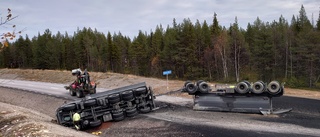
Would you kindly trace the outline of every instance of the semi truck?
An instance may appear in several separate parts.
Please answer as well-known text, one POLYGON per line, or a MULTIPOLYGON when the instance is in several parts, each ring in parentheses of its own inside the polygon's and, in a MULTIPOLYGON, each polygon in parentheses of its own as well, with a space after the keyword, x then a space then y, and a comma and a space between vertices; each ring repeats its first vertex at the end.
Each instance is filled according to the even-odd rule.
POLYGON ((137 115, 140 113, 148 113, 156 107, 154 100, 154 95, 151 87, 147 87, 145 82, 135 84, 101 92, 94 94, 88 95, 84 98, 66 103, 59 107, 56 111, 57 122, 61 125, 69 127, 75 127, 72 118, 73 114, 77 113, 81 115, 80 125, 82 129, 98 126, 103 122, 110 121, 120 121, 128 117, 132 117, 137 115))

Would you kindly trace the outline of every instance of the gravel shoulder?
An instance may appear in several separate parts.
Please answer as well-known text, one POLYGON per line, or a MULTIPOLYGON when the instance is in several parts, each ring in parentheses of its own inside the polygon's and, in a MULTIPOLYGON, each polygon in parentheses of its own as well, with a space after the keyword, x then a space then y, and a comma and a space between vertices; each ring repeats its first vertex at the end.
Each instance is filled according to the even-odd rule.
POLYGON ((54 111, 58 105, 63 100, 51 97, 45 97, 45 95, 39 95, 32 93, 17 90, 2 88, 0 88, 0 137, 5 136, 29 136, 33 137, 37 136, 46 137, 68 137, 89 136, 87 137, 94 136, 85 132, 79 132, 72 129, 66 128, 55 123, 54 118, 54 111))

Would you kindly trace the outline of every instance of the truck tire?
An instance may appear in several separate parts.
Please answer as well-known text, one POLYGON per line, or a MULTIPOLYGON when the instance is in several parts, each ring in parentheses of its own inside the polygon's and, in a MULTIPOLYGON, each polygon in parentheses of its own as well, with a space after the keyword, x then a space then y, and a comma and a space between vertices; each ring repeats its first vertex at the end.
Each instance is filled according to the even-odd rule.
POLYGON ((274 95, 278 94, 281 90, 280 91, 281 87, 281 86, 279 82, 277 81, 271 81, 268 85, 267 89, 268 89, 269 94, 274 95))
POLYGON ((84 127, 84 128, 88 126, 89 126, 90 123, 89 120, 84 120, 82 123, 82 127, 84 127))
POLYGON ((70 88, 69 91, 69 93, 71 96, 75 96, 76 95, 75 91, 70 88))
POLYGON ((95 121, 90 121, 89 124, 92 128, 93 127, 99 126, 103 123, 102 122, 101 120, 97 120, 95 121))
POLYGON ((251 84, 249 83, 251 82, 244 80, 246 81, 242 81, 245 82, 248 86, 249 84, 249 88, 251 84))
POLYGON ((265 84, 261 81, 259 81, 255 82, 252 86, 252 92, 255 94, 260 94, 264 92, 266 88, 265 84))
POLYGON ((132 109, 126 110, 126 116, 131 117, 138 115, 138 112, 136 108, 134 108, 132 109))
POLYGON ((149 113, 151 111, 151 107, 149 106, 142 106, 144 107, 140 107, 139 110, 141 113, 149 113))
POLYGON ((110 104, 114 104, 120 102, 121 100, 119 94, 113 94, 108 96, 108 100, 110 104))
POLYGON ((87 107, 93 106, 96 105, 96 100, 94 99, 89 99, 91 100, 87 100, 84 102, 84 106, 87 107))
POLYGON ((124 119, 125 118, 124 113, 123 111, 119 112, 112 113, 112 117, 114 121, 120 121, 124 119))
POLYGON ((187 92, 186 89, 186 85, 190 83, 192 83, 192 82, 188 80, 188 81, 185 82, 183 88, 182 92, 187 92))
POLYGON ((190 95, 194 95, 195 94, 197 90, 197 86, 196 86, 192 83, 188 83, 185 88, 185 89, 190 95))
POLYGON ((75 109, 76 107, 76 105, 74 104, 69 104, 67 105, 62 107, 62 111, 67 112, 68 112, 75 109))
POLYGON ((244 82, 240 82, 237 84, 235 89, 237 93, 241 94, 245 94, 249 92, 250 88, 250 84, 249 86, 248 82, 242 81, 244 82))
POLYGON ((138 96, 143 95, 141 94, 146 94, 147 92, 146 88, 144 87, 140 88, 138 88, 134 90, 135 95, 138 96))
POLYGON ((196 83, 197 86, 201 85, 199 84, 206 81, 202 80, 198 80, 196 83))
POLYGON ((90 94, 95 94, 96 93, 96 89, 95 88, 90 90, 90 94))
POLYGON ((121 93, 121 98, 122 96, 123 101, 129 101, 133 99, 134 97, 133 92, 130 90, 126 91, 125 91, 121 93))
POLYGON ((206 82, 202 81, 204 82, 199 83, 198 87, 200 92, 203 93, 208 93, 209 91, 209 86, 206 82))
POLYGON ((78 89, 77 91, 76 89, 76 95, 78 98, 82 98, 84 95, 83 90, 78 89))
POLYGON ((188 80, 188 81, 185 82, 184 86, 185 88, 188 83, 192 83, 192 82, 188 80))

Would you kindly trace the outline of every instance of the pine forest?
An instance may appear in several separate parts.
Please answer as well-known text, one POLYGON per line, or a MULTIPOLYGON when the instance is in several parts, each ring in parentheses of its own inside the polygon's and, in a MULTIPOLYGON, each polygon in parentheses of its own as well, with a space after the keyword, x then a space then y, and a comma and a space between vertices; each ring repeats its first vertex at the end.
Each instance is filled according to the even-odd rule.
POLYGON ((172 24, 167 26, 158 25, 153 31, 149 32, 139 31, 135 37, 131 39, 119 32, 113 34, 109 32, 105 34, 89 27, 87 28, 80 28, 73 34, 62 33, 52 34, 49 29, 45 30, 43 34, 30 38, 27 36, 21 36, 14 41, 10 42, 8 47, 2 50, 0 54, 0 68, 40 69, 69 70, 77 68, 86 68, 90 71, 103 72, 111 72, 137 75, 141 76, 165 78, 161 73, 166 70, 172 70, 172 74, 168 76, 170 79, 191 80, 198 80, 202 79, 207 81, 232 83, 244 80, 254 81, 259 80, 268 81, 277 80, 282 82, 286 82, 286 86, 294 87, 315 88, 320 88, 320 18, 314 21, 309 19, 303 6, 302 5, 298 15, 294 15, 289 20, 280 15, 279 19, 271 22, 264 22, 257 17, 253 23, 248 23, 246 28, 240 28, 236 16, 231 26, 220 26, 217 14, 213 14, 213 18, 210 22, 197 20, 193 22, 189 19, 185 19, 181 21, 177 21, 173 18, 172 24))

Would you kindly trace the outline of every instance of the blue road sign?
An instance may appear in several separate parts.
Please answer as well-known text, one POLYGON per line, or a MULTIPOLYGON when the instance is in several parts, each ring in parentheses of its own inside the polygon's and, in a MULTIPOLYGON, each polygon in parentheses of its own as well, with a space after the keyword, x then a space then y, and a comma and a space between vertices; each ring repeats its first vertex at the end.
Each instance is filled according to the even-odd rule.
POLYGON ((172 73, 172 71, 170 70, 165 70, 167 71, 163 71, 163 75, 168 75, 172 73))

